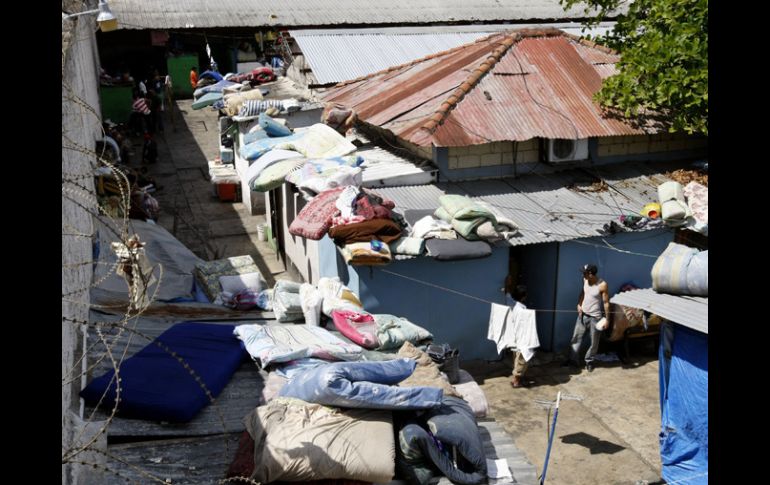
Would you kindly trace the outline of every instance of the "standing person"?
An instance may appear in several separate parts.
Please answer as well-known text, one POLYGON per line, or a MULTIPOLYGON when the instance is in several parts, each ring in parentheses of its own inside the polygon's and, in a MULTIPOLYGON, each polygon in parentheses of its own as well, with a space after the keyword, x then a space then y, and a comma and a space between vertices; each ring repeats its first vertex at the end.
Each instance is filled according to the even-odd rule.
POLYGON ((592 372, 594 367, 594 357, 597 353, 601 336, 602 330, 608 327, 611 319, 609 305, 608 284, 597 276, 598 270, 594 264, 587 264, 582 267, 583 281, 583 286, 577 306, 578 314, 572 339, 569 358, 561 366, 567 366, 571 364, 579 366, 581 348, 586 338, 590 333, 590 346, 584 357, 587 372, 592 372), (601 323, 603 314, 606 319, 601 323), (602 325, 601 329, 597 328, 597 324, 602 325))
MULTIPOLYGON (((530 380, 524 380, 524 375, 528 367, 528 362, 524 356, 520 349, 516 349, 513 361, 513 370, 510 384, 514 388, 524 387, 533 384, 530 380)), ((525 285, 518 285, 510 290, 506 297, 506 304, 513 307, 520 306, 522 309, 526 309, 525 302, 527 295, 527 289, 525 285)))
POLYGON ((164 133, 163 119, 162 121, 163 102, 162 97, 155 89, 154 84, 151 84, 146 98, 148 101, 152 112, 151 117, 153 127, 160 133, 164 133))
POLYGON ((145 122, 146 132, 149 132, 151 134, 155 134, 156 128, 156 120, 157 110, 155 102, 155 97, 151 91, 144 96, 145 103, 149 110, 149 113, 145 114, 144 118, 145 122))
POLYGON ((130 117, 130 124, 135 136, 140 136, 148 129, 146 128, 151 111, 145 99, 137 89, 133 93, 133 98, 132 111, 130 117))
POLYGON ((195 66, 191 67, 190 76, 190 82, 193 90, 197 89, 198 79, 197 70, 195 66))
POLYGON ((146 84, 144 80, 140 79, 137 84, 137 87, 140 92, 142 95, 146 95, 147 93, 147 88, 146 84))

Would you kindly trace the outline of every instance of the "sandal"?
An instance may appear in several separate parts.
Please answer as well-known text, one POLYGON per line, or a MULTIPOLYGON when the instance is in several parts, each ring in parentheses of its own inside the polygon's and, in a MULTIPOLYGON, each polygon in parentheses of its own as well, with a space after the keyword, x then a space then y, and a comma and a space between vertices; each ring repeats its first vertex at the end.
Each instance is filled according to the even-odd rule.
POLYGON ((515 382, 511 379, 510 384, 512 388, 519 388, 530 387, 533 383, 533 381, 527 381, 521 380, 517 382, 515 382))

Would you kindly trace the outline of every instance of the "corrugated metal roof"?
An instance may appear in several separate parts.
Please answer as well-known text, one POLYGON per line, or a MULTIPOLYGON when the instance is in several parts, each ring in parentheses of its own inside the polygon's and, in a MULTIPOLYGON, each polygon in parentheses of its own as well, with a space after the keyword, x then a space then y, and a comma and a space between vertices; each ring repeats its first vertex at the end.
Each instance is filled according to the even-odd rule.
POLYGON ((339 103, 356 110, 361 120, 388 130, 403 139, 421 146, 465 146, 500 141, 522 141, 534 138, 567 139, 642 134, 657 130, 635 128, 619 120, 603 117, 601 109, 593 98, 617 57, 607 49, 580 44, 570 36, 553 28, 534 31, 514 31, 494 35, 457 48, 340 85, 324 95, 325 101, 339 103))
POLYGON ((510 218, 519 225, 520 235, 509 242, 512 246, 570 240, 574 239, 599 236, 604 225, 626 213, 637 213, 646 203, 657 198, 657 184, 652 180, 668 180, 660 174, 670 169, 671 164, 651 163, 637 163, 621 167, 608 166, 601 171, 600 176, 617 189, 594 192, 592 186, 598 179, 586 170, 578 169, 546 175, 534 174, 516 178, 430 184, 421 186, 388 187, 377 190, 395 202, 397 211, 408 209, 434 209, 439 207, 438 197, 445 194, 458 194, 486 204, 497 214, 510 218), (621 177, 621 172, 634 172, 628 178, 621 177))
MULTIPOLYGON (((336 83, 364 76, 432 54, 453 48, 499 31, 509 30, 513 27, 509 23, 495 25, 375 28, 340 30, 293 30, 289 33, 296 41, 319 84, 336 83)), ((577 24, 560 23, 550 26, 578 35, 582 28, 577 24)), ((605 22, 587 32, 593 35, 606 33, 615 23, 605 22)), ((537 27, 541 25, 531 24, 516 27, 537 27)), ((587 56, 595 49, 584 48, 587 56)), ((592 59, 588 62, 600 64, 592 59)))
POLYGON ((394 35, 379 35, 375 34, 340 36, 319 35, 298 37, 293 35, 311 68, 316 79, 319 84, 335 83, 367 75, 384 69, 390 66, 400 64, 420 58, 433 53, 443 51, 470 42, 491 32, 481 33, 456 33, 421 35, 416 34, 394 35))
POLYGON ((619 293, 609 300, 613 303, 644 310, 657 315, 665 319, 704 333, 708 335, 708 297, 681 296, 657 293, 651 289, 640 289, 619 293))
POLYGON ((377 146, 361 133, 355 133, 355 139, 361 144, 355 153, 365 159, 362 165, 362 186, 367 187, 379 187, 401 185, 418 185, 430 183, 436 180, 438 169, 426 160, 421 161, 402 148, 403 156, 397 153, 392 149, 387 149, 377 146))
POLYGON ((285 0, 220 0, 216 2, 205 0, 112 0, 109 5, 119 21, 120 28, 131 29, 168 29, 224 27, 258 27, 269 26, 292 27, 350 24, 411 24, 449 22, 548 20, 580 19, 586 17, 581 6, 576 6, 565 12, 557 0, 497 0, 493 2, 488 0, 285 0))

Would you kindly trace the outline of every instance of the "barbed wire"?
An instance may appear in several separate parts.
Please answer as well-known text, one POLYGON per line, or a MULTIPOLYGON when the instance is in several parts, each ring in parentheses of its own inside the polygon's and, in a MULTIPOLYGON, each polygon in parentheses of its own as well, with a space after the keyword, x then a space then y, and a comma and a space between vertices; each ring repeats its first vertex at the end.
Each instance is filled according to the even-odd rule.
MULTIPOLYGON (((163 264, 155 264, 147 274, 139 270, 139 258, 132 250, 124 260, 108 257, 110 248, 102 247, 106 241, 113 241, 128 247, 132 232, 129 215, 132 205, 131 194, 133 189, 127 169, 115 163, 105 150, 86 146, 82 142, 93 135, 78 132, 81 119, 83 128, 92 123, 100 129, 102 137, 107 136, 99 114, 65 79, 65 53, 63 48, 62 83, 63 116, 62 137, 62 273, 68 272, 70 284, 62 287, 62 324, 84 331, 86 336, 81 350, 76 350, 71 361, 63 363, 62 386, 76 386, 101 368, 113 372, 110 381, 94 406, 80 418, 87 423, 100 423, 97 430, 86 426, 80 427, 62 448, 62 464, 88 467, 131 481, 132 477, 113 465, 85 458, 83 454, 93 452, 114 463, 119 463, 141 477, 143 482, 168 483, 165 479, 101 447, 100 437, 107 435, 110 426, 119 413, 124 387, 121 366, 132 353, 132 343, 136 338, 157 346, 179 363, 204 392, 223 430, 228 431, 224 416, 213 395, 199 374, 176 352, 153 336, 139 330, 137 326, 144 313, 157 300, 164 276, 163 264), (90 289, 99 287, 116 273, 122 263, 136 270, 126 288, 126 303, 106 304, 90 300, 90 289), (99 176, 110 180, 114 196, 102 195, 95 182, 99 176), (117 314, 114 320, 91 319, 90 310, 106 310, 117 314), (75 130, 67 130, 65 124, 67 117, 79 120, 75 130), (82 253, 87 251, 94 255, 90 259, 76 258, 70 248, 82 253), (95 255, 95 243, 103 253, 95 255), (156 281, 150 285, 149 279, 156 275, 156 281), (108 407, 104 406, 108 399, 114 402, 108 407), (91 436, 85 438, 86 429, 91 436)), ((224 452, 231 453, 230 439, 224 438, 224 452)), ((238 479, 245 483, 259 483, 244 477, 238 479)))

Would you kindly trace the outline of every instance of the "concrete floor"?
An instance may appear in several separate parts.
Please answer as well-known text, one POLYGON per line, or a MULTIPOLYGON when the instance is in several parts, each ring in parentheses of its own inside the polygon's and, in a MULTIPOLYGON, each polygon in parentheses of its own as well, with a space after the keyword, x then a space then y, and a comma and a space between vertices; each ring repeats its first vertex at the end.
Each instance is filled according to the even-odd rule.
MULTIPOLYGON (((511 369, 510 357, 498 362, 464 362, 462 366, 474 375, 488 398, 491 414, 513 438, 516 445, 541 474, 547 445, 547 409, 536 401, 554 401, 558 391, 582 400, 564 399, 561 404, 545 483, 557 485, 645 485, 660 482, 660 467, 658 437, 660 418, 658 387, 658 363, 654 346, 640 342, 633 347, 632 357, 627 364, 615 363, 598 364, 594 372, 559 367, 552 354, 539 354, 526 376, 536 382, 533 387, 513 389, 509 386, 511 369)), ((164 189, 156 193, 162 212, 159 222, 199 256, 207 260, 244 254, 252 255, 271 285, 276 277, 301 280, 295 272, 287 272, 267 243, 257 241, 256 225, 265 221, 264 215, 251 217, 241 203, 221 203, 214 195, 207 173, 207 162, 218 155, 217 115, 209 109, 193 111, 189 100, 179 100, 174 115, 176 130, 166 117, 166 135, 159 135, 159 163, 150 170, 164 189)))
POLYGON ((548 408, 536 401, 555 401, 558 391, 563 393, 545 483, 572 485, 646 485, 660 482, 660 462, 658 440, 660 421, 658 378, 658 363, 653 342, 640 342, 631 347, 633 351, 627 363, 599 363, 592 373, 582 369, 560 367, 561 358, 552 354, 538 355, 537 359, 546 363, 529 368, 525 376, 535 383, 526 389, 510 387, 511 359, 507 356, 503 361, 490 363, 475 361, 462 364, 474 375, 484 391, 490 404, 490 412, 513 438, 516 445, 536 467, 541 475, 546 452, 548 431, 548 408))
MULTIPOLYGON (((273 285, 276 277, 298 280, 296 272, 287 272, 271 247, 257 238, 257 225, 265 222, 265 215, 251 216, 242 203, 221 202, 214 194, 214 186, 209 182, 207 161, 219 156, 218 120, 216 112, 209 109, 191 110, 191 100, 177 100, 173 113, 173 123, 167 112, 164 118, 165 133, 156 135, 158 143, 158 163, 149 167, 150 173, 163 188, 154 194, 162 208, 159 223, 202 259, 211 260, 248 254, 252 256, 269 284, 273 285)), ((141 146, 137 146, 134 151, 141 154, 141 146)))

